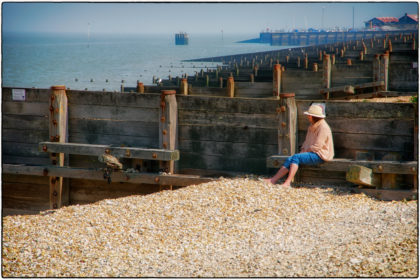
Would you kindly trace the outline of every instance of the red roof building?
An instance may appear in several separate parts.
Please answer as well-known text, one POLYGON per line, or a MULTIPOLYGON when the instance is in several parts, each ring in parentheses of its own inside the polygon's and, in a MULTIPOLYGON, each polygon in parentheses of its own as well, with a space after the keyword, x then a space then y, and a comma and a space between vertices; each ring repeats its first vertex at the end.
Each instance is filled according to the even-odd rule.
POLYGON ((414 14, 415 15, 408 15, 407 12, 404 16, 399 19, 399 23, 402 24, 418 24, 418 15, 414 14))

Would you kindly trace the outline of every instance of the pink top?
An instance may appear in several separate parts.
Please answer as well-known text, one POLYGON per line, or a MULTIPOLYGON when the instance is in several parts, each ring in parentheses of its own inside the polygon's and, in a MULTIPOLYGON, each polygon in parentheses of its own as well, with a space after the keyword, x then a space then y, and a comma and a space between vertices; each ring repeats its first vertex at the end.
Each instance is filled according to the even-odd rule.
POLYGON ((321 159, 325 161, 329 161, 333 159, 334 155, 334 149, 332 133, 330 127, 324 119, 320 119, 317 123, 309 125, 306 137, 301 149, 301 152, 313 152, 319 155, 321 159))

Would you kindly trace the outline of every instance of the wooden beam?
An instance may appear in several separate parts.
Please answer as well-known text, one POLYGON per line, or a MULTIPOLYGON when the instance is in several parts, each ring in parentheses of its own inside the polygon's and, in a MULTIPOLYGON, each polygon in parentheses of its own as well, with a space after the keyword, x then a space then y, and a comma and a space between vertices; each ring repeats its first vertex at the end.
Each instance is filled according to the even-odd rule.
POLYGON ((359 165, 351 165, 346 173, 346 180, 352 183, 359 185, 361 185, 373 187, 379 187, 381 184, 381 176, 382 175, 373 173, 373 170, 369 168, 359 165))
POLYGON ((104 154, 108 149, 110 154, 118 158, 134 158, 150 160, 160 160, 164 161, 175 160, 179 160, 179 150, 156 149, 152 149, 132 147, 113 147, 109 145, 84 144, 78 143, 68 143, 46 142, 39 142, 39 150, 42 151, 52 153, 57 153, 72 154, 85 155, 98 156, 104 154))
POLYGON ((358 188, 353 188, 352 190, 357 193, 364 193, 369 196, 374 197, 380 200, 387 201, 393 201, 410 200, 414 200, 418 199, 418 194, 417 190, 409 191, 411 190, 392 190, 380 189, 358 188))
POLYGON ((354 94, 354 87, 350 85, 346 85, 346 86, 335 87, 322 89, 320 91, 321 94, 335 93, 339 92, 343 92, 347 94, 354 94))
MULTIPOLYGON (((374 173, 382 173, 405 174, 417 174, 418 170, 417 169, 418 161, 406 161, 402 162, 396 161, 368 161, 362 160, 340 159, 337 158, 332 160, 334 161, 325 162, 319 165, 313 166, 304 166, 309 169, 312 168, 316 169, 319 168, 326 170, 333 171, 339 171, 346 172, 351 165, 359 165, 367 167, 372 169, 374 173)), ((279 168, 284 162, 288 156, 274 155, 267 158, 267 167, 274 168, 279 168)))
MULTIPOLYGON (((30 166, 24 165, 2 164, 2 174, 14 174, 27 175, 60 177, 80 179, 86 179, 104 181, 103 175, 104 171, 101 169, 92 169, 68 167, 48 166, 30 166)), ((203 177, 193 175, 173 174, 146 173, 140 172, 135 172, 131 173, 122 171, 116 171, 111 173, 112 182, 134 183, 139 184, 158 184, 163 185, 186 186, 204 183, 216 180, 215 178, 203 177)))

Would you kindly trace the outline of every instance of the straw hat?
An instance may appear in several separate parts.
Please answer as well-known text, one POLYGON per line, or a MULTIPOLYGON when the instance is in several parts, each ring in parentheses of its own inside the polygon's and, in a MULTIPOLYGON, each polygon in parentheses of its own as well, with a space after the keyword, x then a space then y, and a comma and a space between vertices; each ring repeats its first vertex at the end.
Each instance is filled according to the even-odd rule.
POLYGON ((305 113, 303 114, 308 115, 320 118, 325 118, 325 116, 323 112, 323 108, 319 105, 311 105, 308 110, 308 111, 303 112, 305 113))

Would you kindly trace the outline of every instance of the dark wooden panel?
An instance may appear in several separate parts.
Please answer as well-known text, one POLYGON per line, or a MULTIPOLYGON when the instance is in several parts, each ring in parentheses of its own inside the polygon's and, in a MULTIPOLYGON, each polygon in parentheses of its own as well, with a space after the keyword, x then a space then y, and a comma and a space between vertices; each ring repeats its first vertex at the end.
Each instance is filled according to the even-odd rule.
POLYGON ((44 165, 51 164, 51 160, 50 160, 48 155, 46 154, 42 157, 38 156, 34 157, 16 156, 10 155, 6 155, 3 151, 2 158, 2 163, 13 164, 19 164, 38 165, 44 165))
POLYGON ((248 127, 247 125, 239 126, 211 126, 189 125, 179 125, 178 130, 179 135, 178 140, 191 140, 214 141, 222 141, 238 143, 260 144, 277 145, 277 128, 260 128, 248 127))
POLYGON ((277 115, 275 114, 267 115, 269 114, 251 114, 229 113, 226 112, 222 113, 218 112, 194 111, 179 111, 178 119, 180 125, 209 125, 220 126, 218 125, 227 126, 229 125, 234 126, 243 126, 263 128, 277 128, 277 115))
POLYGON ((277 145, 252 144, 246 143, 239 143, 212 141, 202 141, 180 140, 178 148, 182 153, 188 152, 199 153, 203 155, 213 155, 233 157, 235 156, 239 157, 256 158, 261 157, 265 157, 269 156, 278 151, 277 145))
POLYGON ((151 137, 152 138, 158 139, 158 118, 154 122, 132 121, 119 121, 109 120, 87 119, 69 119, 69 131, 70 135, 74 133, 104 134, 115 134, 123 136, 151 137))
POLYGON ((7 208, 18 208, 27 209, 44 210, 49 208, 49 184, 19 183, 21 182, 2 182, 2 207, 7 208))
POLYGON ((25 143, 7 142, 3 141, 2 144, 2 155, 8 155, 26 157, 49 157, 46 153, 38 151, 38 143, 25 143))
POLYGON ((25 143, 38 143, 49 139, 49 135, 48 131, 33 130, 13 129, 3 129, 2 134, 2 141, 6 142, 25 143))
POLYGON ((19 127, 20 129, 39 130, 48 131, 49 127, 48 120, 48 116, 41 116, 19 115, 14 115, 2 114, 2 127, 5 128, 15 128, 19 127))
POLYGON ((136 93, 106 92, 93 92, 77 91, 71 90, 67 92, 69 106, 82 105, 109 106, 127 107, 138 108, 158 108, 160 105, 160 94, 152 93, 140 94, 136 93))
POLYGON ((192 168, 199 169, 215 170, 241 172, 245 172, 249 174, 253 173, 256 174, 265 174, 267 171, 265 158, 248 158, 244 156, 242 157, 238 155, 230 156, 224 156, 204 155, 200 153, 191 153, 181 152, 179 163, 179 170, 192 168))
POLYGON ((236 98, 220 97, 198 96, 181 96, 177 96, 178 109, 180 112, 185 111, 198 111, 227 112, 231 113, 254 114, 270 114, 275 113, 278 106, 279 101, 273 98, 269 99, 258 99, 236 98))
MULTIPOLYGON (((34 89, 30 88, 30 89, 26 88, 25 91, 25 102, 35 102, 48 103, 51 93, 52 92, 48 89, 34 89)), ((3 102, 12 101, 12 88, 3 88, 2 91, 2 100, 3 102)))
POLYGON ((106 145, 123 146, 137 147, 152 148, 158 148, 159 144, 158 142, 158 138, 152 137, 154 138, 148 137, 139 137, 122 135, 114 134, 103 134, 81 133, 72 133, 69 137, 69 142, 79 143, 94 144, 106 145))
POLYGON ((87 105, 69 105, 69 119, 75 118, 82 119, 100 119, 111 120, 118 121, 116 120, 135 121, 140 120, 146 122, 153 122, 158 120, 158 109, 152 108, 139 108, 116 106, 87 105))
POLYGON ((2 114, 10 114, 23 115, 40 116, 44 116, 48 117, 49 111, 49 104, 47 103, 34 102, 14 101, 6 101, 2 103, 2 114))

